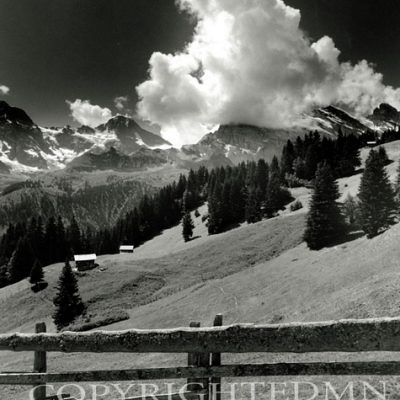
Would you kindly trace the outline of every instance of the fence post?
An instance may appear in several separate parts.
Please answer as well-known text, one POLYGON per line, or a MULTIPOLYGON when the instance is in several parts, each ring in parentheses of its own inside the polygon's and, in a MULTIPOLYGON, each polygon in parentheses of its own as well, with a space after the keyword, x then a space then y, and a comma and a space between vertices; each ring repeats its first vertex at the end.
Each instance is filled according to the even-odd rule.
MULTIPOLYGON (((215 390, 215 400, 221 400, 221 378, 217 377, 212 377, 211 380, 211 387, 210 391, 211 395, 211 400, 214 400, 214 396, 213 394, 215 390)), ((211 366, 221 366, 221 353, 212 353, 211 356, 211 366)), ((222 326, 223 324, 223 315, 221 314, 217 314, 214 319, 213 326, 222 326)))
MULTIPOLYGON (((205 392, 202 398, 204 400, 209 400, 209 381, 208 377, 203 379, 187 379, 187 385, 188 391, 197 392, 201 390, 205 392), (198 389, 201 387, 203 389, 198 389)), ((210 367, 210 353, 188 353, 188 366, 210 367)), ((201 323, 197 322, 191 322, 189 326, 192 328, 199 328, 201 323)))
MULTIPOLYGON (((47 363, 46 352, 42 351, 34 351, 34 363, 33 372, 43 373, 47 371, 47 363)), ((35 385, 34 392, 34 400, 46 400, 46 387, 42 386, 36 387, 35 385)), ((46 323, 37 323, 35 327, 35 333, 42 333, 46 332, 46 323)))

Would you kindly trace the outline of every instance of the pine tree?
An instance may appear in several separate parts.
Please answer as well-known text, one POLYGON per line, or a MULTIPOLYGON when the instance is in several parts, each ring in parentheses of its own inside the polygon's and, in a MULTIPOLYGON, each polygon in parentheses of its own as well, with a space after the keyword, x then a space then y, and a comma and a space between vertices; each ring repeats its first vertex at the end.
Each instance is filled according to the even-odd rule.
POLYGON ((82 251, 81 232, 78 224, 75 218, 76 217, 73 217, 69 230, 69 242, 71 247, 74 254, 78 254, 82 251))
POLYGON ((7 267, 4 265, 2 266, 0 266, 0 288, 2 288, 8 285, 9 283, 7 267))
POLYGON ((257 164, 256 172, 256 176, 255 176, 257 188, 259 189, 259 197, 264 200, 265 198, 268 185, 269 175, 269 165, 262 159, 260 159, 257 164))
POLYGON ((309 248, 313 250, 318 250, 332 243, 335 239, 340 237, 344 233, 345 223, 339 207, 336 201, 339 197, 338 187, 330 167, 327 163, 319 164, 316 174, 314 191, 311 200, 310 209, 307 220, 307 225, 304 238, 309 248))
POLYGON ((294 170, 294 162, 296 158, 296 153, 293 144, 290 140, 288 140, 282 151, 281 164, 281 172, 283 180, 287 175, 293 174, 294 170))
POLYGON ((244 198, 243 191, 244 182, 241 182, 237 176, 233 181, 231 185, 231 189, 229 197, 230 210, 230 214, 232 219, 232 224, 236 224, 243 221, 244 215, 245 202, 244 198))
POLYGON ((58 216, 56 228, 56 242, 57 250, 56 255, 57 259, 56 260, 57 262, 61 262, 66 259, 69 255, 69 248, 66 238, 66 234, 63 222, 61 216, 58 216))
POLYGON ((187 242, 192 238, 193 234, 194 224, 190 214, 191 213, 187 211, 184 215, 182 222, 182 234, 185 242, 187 242))
POLYGON ((245 211, 245 215, 247 223, 255 223, 261 220, 262 219, 260 205, 258 200, 259 194, 254 186, 251 186, 248 190, 248 192, 246 200, 245 211))
POLYGON ((389 158, 386 151, 385 147, 380 146, 378 149, 378 154, 379 158, 384 166, 388 165, 390 162, 389 158))
POLYGON ((36 259, 33 265, 30 275, 30 283, 35 285, 38 283, 43 281, 44 277, 43 267, 39 260, 36 259))
POLYGON ((56 296, 54 298, 53 302, 56 308, 53 317, 54 322, 58 330, 60 330, 74 321, 78 316, 82 314, 85 308, 80 296, 79 293, 78 283, 76 278, 68 261, 66 261, 60 276, 58 283, 56 296))
POLYGON ((31 270, 33 266, 34 260, 35 258, 30 244, 26 237, 24 237, 19 239, 18 243, 9 263, 9 268, 8 270, 9 274, 10 282, 13 283, 17 282, 29 276, 31 270))
POLYGON ((384 167, 382 155, 374 150, 371 150, 367 159, 364 172, 362 176, 359 190, 360 208, 360 225, 369 238, 376 236, 381 230, 390 226, 394 221, 394 214, 396 207, 394 196, 394 192, 392 188, 387 174, 384 167))
POLYGON ((62 260, 57 259, 57 252, 59 251, 58 247, 57 238, 57 230, 55 218, 51 216, 47 222, 46 229, 44 237, 44 240, 46 244, 45 248, 46 250, 46 260, 45 264, 48 265, 62 260))
POLYGON ((280 173, 279 169, 275 169, 271 168, 271 174, 269 180, 266 199, 265 204, 265 210, 268 217, 272 217, 280 210, 290 201, 291 197, 289 191, 285 188, 281 188, 281 180, 280 173))
POLYGON ((222 191, 221 184, 216 181, 212 192, 208 198, 208 209, 209 213, 208 226, 208 231, 210 235, 219 233, 223 231, 223 210, 222 195, 222 191))

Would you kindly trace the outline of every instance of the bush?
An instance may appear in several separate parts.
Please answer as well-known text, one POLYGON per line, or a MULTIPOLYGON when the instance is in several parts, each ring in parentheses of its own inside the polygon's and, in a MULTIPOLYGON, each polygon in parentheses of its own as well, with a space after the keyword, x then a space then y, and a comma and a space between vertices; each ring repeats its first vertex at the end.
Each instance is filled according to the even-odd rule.
POLYGON ((200 217, 200 213, 198 209, 196 209, 194 213, 194 215, 196 218, 200 217))
POLYGON ((303 205, 301 201, 300 200, 296 200, 293 204, 290 205, 290 211, 293 212, 299 210, 303 208, 303 205))

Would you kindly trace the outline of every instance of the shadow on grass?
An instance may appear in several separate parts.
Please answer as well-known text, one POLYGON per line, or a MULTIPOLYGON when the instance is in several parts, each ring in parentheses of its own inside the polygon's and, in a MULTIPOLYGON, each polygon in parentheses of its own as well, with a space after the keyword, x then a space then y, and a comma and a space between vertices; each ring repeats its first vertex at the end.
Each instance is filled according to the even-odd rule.
POLYGON ((196 236, 195 236, 189 239, 188 242, 194 241, 195 240, 201 238, 201 237, 202 236, 198 235, 196 236))
POLYGON ((351 231, 347 232, 342 236, 331 242, 329 245, 328 245, 324 247, 329 248, 342 245, 353 241, 365 236, 365 232, 361 230, 353 230, 355 231, 351 231))

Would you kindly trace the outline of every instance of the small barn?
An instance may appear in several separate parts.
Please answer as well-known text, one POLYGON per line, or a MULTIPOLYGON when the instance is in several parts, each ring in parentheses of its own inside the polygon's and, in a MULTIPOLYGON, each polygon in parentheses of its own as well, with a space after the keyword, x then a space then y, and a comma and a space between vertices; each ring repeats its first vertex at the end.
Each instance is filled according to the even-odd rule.
POLYGON ((97 266, 95 262, 97 257, 96 254, 84 254, 80 255, 74 255, 74 259, 76 267, 78 271, 86 271, 92 269, 93 269, 97 266))
POLYGON ((367 146, 370 147, 375 147, 377 145, 377 141, 367 141, 367 146))
POLYGON ((120 253, 120 254, 125 253, 133 253, 134 251, 134 245, 121 245, 119 249, 120 253))

